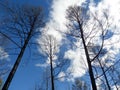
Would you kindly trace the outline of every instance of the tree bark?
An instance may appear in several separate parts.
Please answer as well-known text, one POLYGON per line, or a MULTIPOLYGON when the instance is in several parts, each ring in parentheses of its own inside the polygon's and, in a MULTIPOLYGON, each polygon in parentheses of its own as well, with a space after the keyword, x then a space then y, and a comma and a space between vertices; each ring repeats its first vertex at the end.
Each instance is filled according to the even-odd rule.
POLYGON ((82 40, 85 53, 88 65, 88 68, 91 81, 92 87, 93 90, 97 90, 97 87, 95 82, 94 73, 93 72, 91 63, 89 55, 85 41, 83 33, 82 25, 78 19, 78 21, 79 27, 81 35, 81 38, 82 40))
POLYGON ((50 67, 51 71, 50 69, 51 73, 51 86, 52 90, 55 90, 54 84, 54 80, 53 69, 53 65, 52 60, 53 62, 52 52, 54 51, 52 51, 51 38, 50 39, 50 67))
POLYGON ((27 37, 24 43, 23 47, 22 47, 20 52, 14 65, 10 73, 9 74, 7 79, 2 89, 3 90, 8 90, 10 84, 13 78, 18 67, 20 63, 26 48, 31 37, 32 32, 33 30, 33 28, 34 24, 31 28, 30 32, 29 32, 27 37))

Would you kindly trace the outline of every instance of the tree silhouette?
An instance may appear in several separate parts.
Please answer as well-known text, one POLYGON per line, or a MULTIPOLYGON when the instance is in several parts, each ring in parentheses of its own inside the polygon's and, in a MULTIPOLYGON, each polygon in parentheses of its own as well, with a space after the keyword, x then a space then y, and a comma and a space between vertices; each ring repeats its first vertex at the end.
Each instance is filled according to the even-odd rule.
POLYGON ((8 17, 4 17, 3 20, 4 23, 0 26, 2 26, 2 30, 0 30, 0 33, 10 40, 15 45, 19 48, 20 48, 20 51, 16 60, 15 64, 14 64, 12 69, 9 74, 7 79, 2 89, 3 90, 8 90, 8 88, 15 73, 17 69, 24 54, 25 50, 28 45, 30 40, 31 40, 31 38, 37 34, 40 34, 40 30, 36 29, 44 26, 43 18, 43 14, 42 10, 43 11, 41 7, 28 5, 14 6, 13 4, 13 7, 9 7, 9 5, 2 5, 5 9, 7 14, 9 14, 9 16, 8 17))

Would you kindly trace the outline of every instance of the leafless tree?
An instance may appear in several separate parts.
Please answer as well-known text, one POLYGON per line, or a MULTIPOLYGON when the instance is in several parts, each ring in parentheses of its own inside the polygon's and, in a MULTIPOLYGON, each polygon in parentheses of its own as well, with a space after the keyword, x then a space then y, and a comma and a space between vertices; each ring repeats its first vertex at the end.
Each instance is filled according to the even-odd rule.
POLYGON ((32 37, 38 34, 40 34, 40 30, 36 29, 44 26, 43 19, 43 11, 41 7, 28 5, 23 5, 19 6, 19 5, 17 6, 13 5, 9 7, 9 5, 2 4, 0 4, 4 7, 7 14, 7 16, 4 16, 2 25, 1 24, 1 28, 0 33, 10 40, 15 45, 20 49, 20 51, 17 58, 15 63, 11 71, 10 72, 8 77, 2 89, 3 90, 8 90, 8 88, 15 73, 22 58, 24 54, 25 50, 29 43, 32 37))
POLYGON ((51 89, 54 90, 55 90, 55 80, 59 80, 58 79, 66 77, 67 76, 63 76, 59 77, 59 75, 62 70, 62 67, 63 69, 66 63, 67 65, 66 61, 67 63, 67 60, 63 58, 65 57, 61 55, 60 52, 59 47, 60 49, 60 44, 54 36, 47 34, 43 34, 43 36, 40 41, 41 53, 47 57, 48 59, 49 60, 45 63, 48 63, 48 65, 51 65, 46 68, 50 67, 49 68, 51 69, 49 69, 50 75, 46 78, 50 78, 51 80, 51 89))
POLYGON ((41 45, 42 49, 47 56, 49 60, 50 66, 50 70, 51 84, 51 89, 54 90, 55 90, 54 76, 53 72, 54 72, 53 68, 54 68, 53 64, 54 66, 54 62, 53 62, 55 58, 56 55, 55 55, 57 52, 58 48, 57 43, 55 39, 55 38, 50 35, 45 35, 47 36, 43 37, 43 42, 41 42, 41 45))
POLYGON ((84 48, 87 61, 88 65, 89 73, 92 85, 93 90, 97 90, 97 86, 96 85, 93 71, 91 63, 91 61, 88 51, 85 39, 84 30, 83 26, 84 24, 84 18, 83 17, 85 16, 83 16, 81 8, 77 6, 71 7, 73 6, 69 7, 67 10, 67 14, 66 12, 67 16, 66 16, 70 23, 66 25, 68 26, 67 27, 71 30, 70 33, 72 35, 76 37, 82 38, 81 39, 83 44, 83 48, 84 48))
MULTIPOLYGON (((66 13, 66 17, 68 21, 67 26, 69 30, 66 34, 70 35, 76 38, 80 39, 83 45, 79 47, 83 47, 83 50, 84 49, 87 62, 88 66, 88 70, 91 81, 92 87, 93 90, 97 90, 96 80, 95 77, 97 76, 94 76, 99 74, 97 73, 94 64, 95 66, 97 62, 98 63, 103 73, 107 86, 108 90, 111 90, 110 83, 109 85, 108 79, 106 75, 105 70, 103 67, 104 66, 102 61, 101 58, 103 56, 106 54, 105 47, 105 39, 107 34, 109 30, 108 29, 110 25, 109 22, 109 18, 107 14, 108 13, 103 12, 103 16, 102 20, 96 15, 98 14, 94 14, 89 11, 86 11, 86 9, 82 7, 76 6, 71 6, 67 9, 66 13), (99 42, 99 43, 97 42, 98 40, 99 42)), ((104 60, 105 62, 105 59, 104 60)))

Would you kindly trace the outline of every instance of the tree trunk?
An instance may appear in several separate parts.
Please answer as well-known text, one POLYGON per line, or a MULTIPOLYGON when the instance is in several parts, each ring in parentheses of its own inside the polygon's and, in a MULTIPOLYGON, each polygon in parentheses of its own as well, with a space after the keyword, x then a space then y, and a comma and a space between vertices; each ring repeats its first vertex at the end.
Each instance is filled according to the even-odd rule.
POLYGON ((53 69, 52 60, 51 58, 50 63, 51 75, 51 86, 52 90, 56 90, 54 88, 54 82, 53 69))
POLYGON ((89 55, 86 44, 85 43, 83 32, 82 25, 78 19, 79 28, 80 28, 81 37, 83 44, 83 45, 85 52, 86 58, 87 60, 89 73, 91 81, 92 87, 93 90, 97 90, 97 87, 95 82, 94 73, 93 72, 91 63, 89 55))
POLYGON ((54 80, 53 69, 53 65, 52 60, 53 62, 52 52, 53 54, 52 47, 51 42, 52 42, 50 37, 50 67, 51 71, 50 69, 51 73, 51 86, 52 90, 55 90, 54 85, 54 80))
POLYGON ((52 90, 55 90, 54 84, 54 80, 53 69, 53 62, 52 64, 53 60, 53 56, 52 43, 51 37, 49 38, 50 40, 49 46, 50 54, 49 52, 50 56, 49 54, 50 64, 50 68, 51 80, 51 86, 52 90))
POLYGON ((29 41, 30 40, 33 29, 33 27, 31 27, 31 29, 29 33, 28 32, 28 36, 25 41, 23 47, 22 47, 20 52, 14 65, 9 75, 8 76, 8 77, 2 89, 3 90, 8 90, 10 84, 12 80, 17 69, 19 65, 24 53, 29 41))

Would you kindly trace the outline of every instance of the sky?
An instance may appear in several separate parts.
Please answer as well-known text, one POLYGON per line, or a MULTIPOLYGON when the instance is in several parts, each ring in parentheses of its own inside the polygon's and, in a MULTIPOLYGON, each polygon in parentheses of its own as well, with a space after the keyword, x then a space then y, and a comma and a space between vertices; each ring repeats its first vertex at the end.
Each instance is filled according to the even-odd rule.
MULTIPOLYGON (((101 18, 99 19, 103 19, 103 16, 102 11, 108 10, 110 19, 109 22, 112 23, 112 24, 109 29, 116 34, 119 33, 120 33, 120 25, 119 27, 120 21, 120 16, 119 18, 120 12, 120 1, 118 0, 111 1, 107 0, 52 0, 23 0, 10 0, 16 3, 23 4, 23 3, 27 4, 42 5, 45 9, 46 18, 48 18, 48 21, 45 27, 46 29, 47 34, 53 35, 57 39, 59 43, 62 43, 62 41, 64 38, 66 43, 67 42, 68 44, 67 40, 63 34, 59 32, 59 31, 63 32, 67 31, 67 27, 66 29, 65 24, 67 21, 65 18, 65 12, 67 8, 71 5, 78 4, 76 5, 81 5, 85 4, 90 10, 94 15, 94 12, 97 12, 97 15, 101 18), (57 28, 58 31, 56 31, 57 28)), ((41 74, 43 70, 42 66, 41 65, 40 60, 35 60, 31 57, 29 60, 29 55, 26 53, 29 52, 29 49, 27 49, 25 54, 19 67, 15 75, 9 88, 9 90, 34 90, 36 83, 38 84, 41 79, 42 75, 41 74)), ((87 62, 83 61, 85 62, 81 61, 79 63, 79 58, 84 60, 85 58, 82 56, 84 51, 82 52, 81 53, 79 48, 77 49, 70 49, 65 52, 65 57, 70 59, 71 60, 72 60, 71 66, 73 70, 74 71, 73 76, 75 78, 76 78, 85 74, 86 70, 83 68, 87 68, 87 64, 86 66, 79 66, 79 64, 83 63, 83 64, 87 62)), ((119 53, 120 51, 119 46, 120 48, 120 43, 116 43, 113 45, 108 47, 107 45, 106 48, 111 52, 109 53, 113 52, 115 54, 119 53), (111 49, 112 48, 114 49, 111 49)), ((106 42, 107 44, 107 40, 114 42, 119 42, 120 38, 116 35, 115 34, 113 38, 107 38, 106 42)), ((12 60, 11 64, 13 64, 15 62, 12 60)), ((78 45, 79 41, 74 44, 78 45)), ((62 88, 58 90, 66 90, 62 88)), ((14 57, 9 57, 12 59, 14 59, 14 57)), ((71 68, 68 68, 68 70, 71 69, 71 68)), ((38 41, 39 43, 39 38, 38 41)), ((117 56, 116 58, 118 58, 117 56)), ((84 78, 86 78, 85 76, 84 78)))

